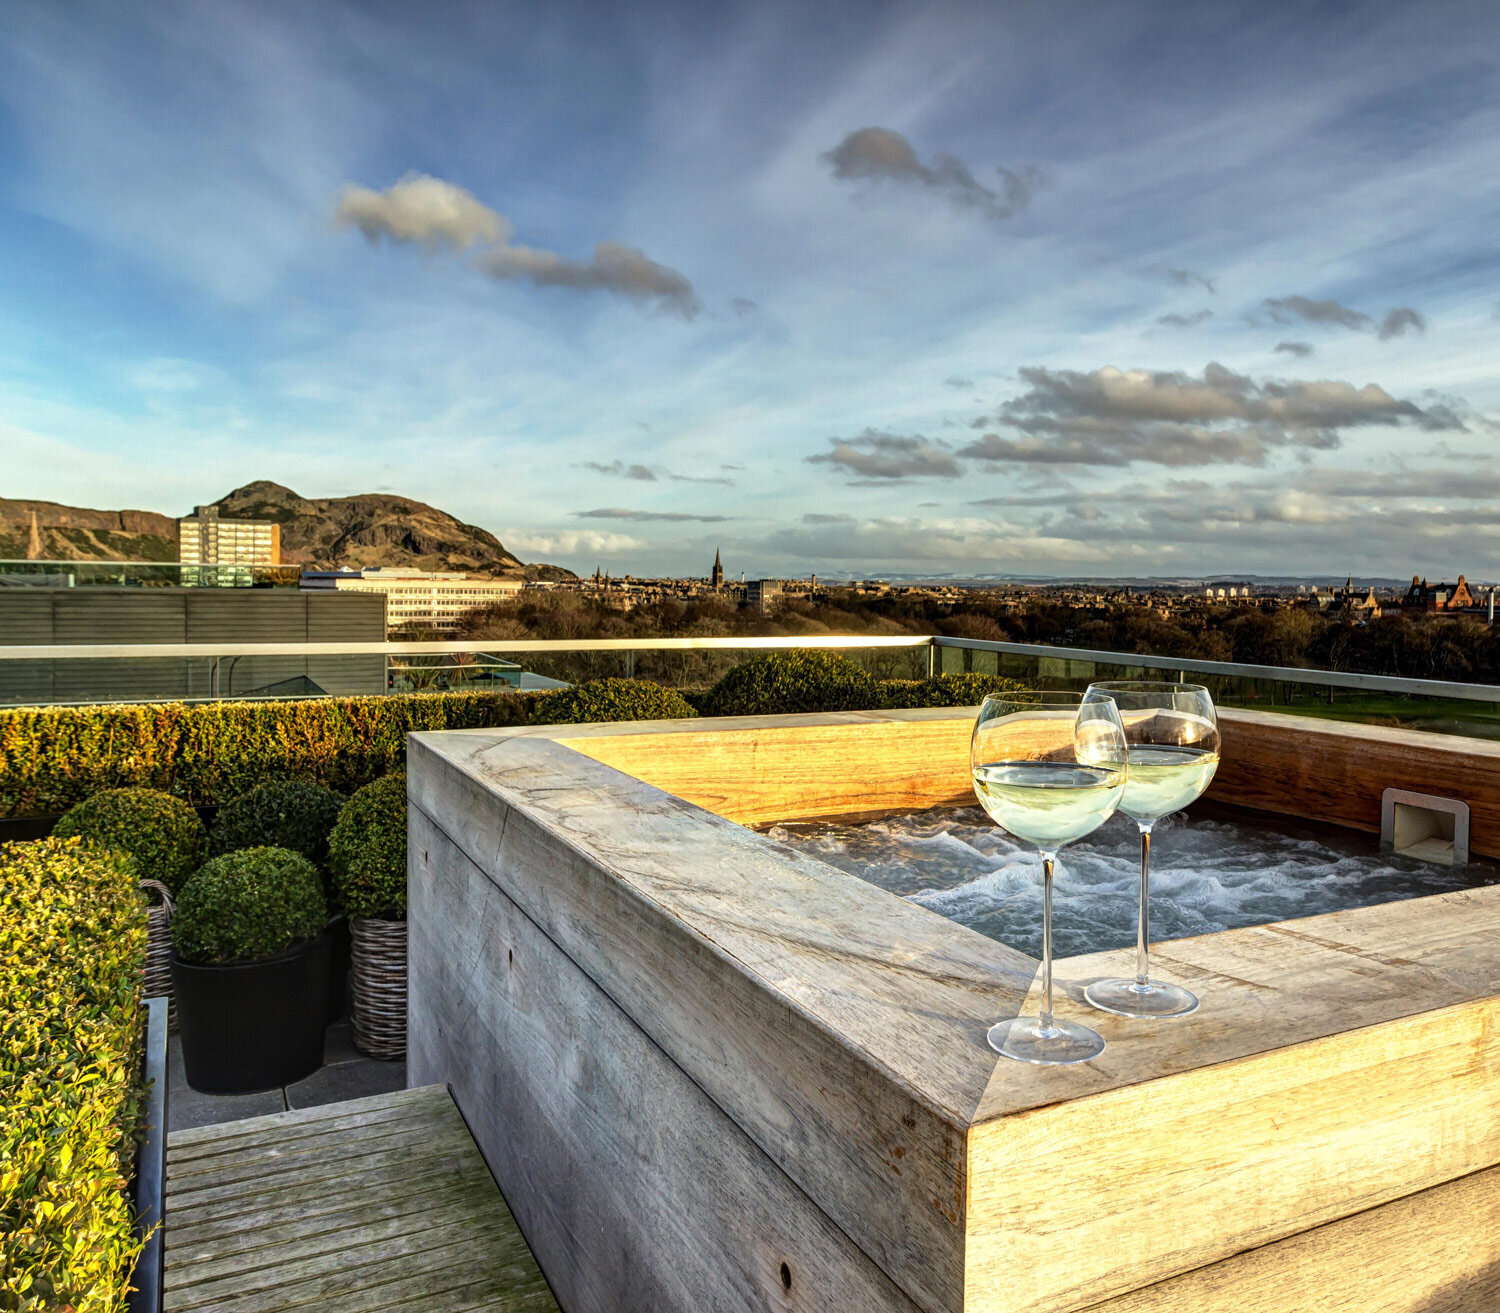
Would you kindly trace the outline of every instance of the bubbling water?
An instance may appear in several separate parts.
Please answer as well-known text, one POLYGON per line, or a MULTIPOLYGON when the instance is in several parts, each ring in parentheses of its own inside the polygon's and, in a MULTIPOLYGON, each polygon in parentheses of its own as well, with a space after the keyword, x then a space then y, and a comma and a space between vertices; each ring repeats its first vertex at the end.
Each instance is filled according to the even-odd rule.
MULTIPOLYGON (((1151 930, 1155 942, 1480 886, 1500 880, 1500 869, 1483 865, 1448 868, 1377 852, 1374 839, 1334 832, 1282 829, 1258 822, 1177 816, 1156 823, 1152 843, 1151 930)), ((773 826, 768 833, 773 838, 1015 948, 1039 957, 1041 950, 1040 860, 1035 849, 1000 830, 978 808, 906 814, 856 826, 819 823, 773 826)), ((1139 870, 1139 834, 1135 824, 1118 815, 1089 837, 1062 849, 1056 871, 1054 927, 1055 953, 1066 956, 1131 946, 1135 943, 1139 870)))

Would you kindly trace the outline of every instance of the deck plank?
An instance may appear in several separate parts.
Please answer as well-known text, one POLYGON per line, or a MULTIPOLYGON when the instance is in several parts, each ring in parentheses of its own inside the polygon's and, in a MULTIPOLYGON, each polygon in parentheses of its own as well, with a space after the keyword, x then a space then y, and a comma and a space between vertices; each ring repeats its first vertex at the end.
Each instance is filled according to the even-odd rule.
POLYGON ((325 1313, 409 1307, 451 1313, 559 1313, 549 1288, 446 1089, 433 1087, 198 1129, 172 1136, 168 1164, 164 1308, 169 1313, 211 1309, 243 1313, 287 1313, 315 1308, 325 1313))

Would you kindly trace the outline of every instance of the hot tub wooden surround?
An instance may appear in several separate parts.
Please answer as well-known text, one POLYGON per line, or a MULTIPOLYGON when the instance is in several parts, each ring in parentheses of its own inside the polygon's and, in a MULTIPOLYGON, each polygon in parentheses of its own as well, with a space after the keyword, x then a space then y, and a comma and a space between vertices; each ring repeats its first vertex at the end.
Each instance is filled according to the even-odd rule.
MULTIPOLYGON (((449 1084, 540 1263, 568 1313, 726 1309, 1171 1313, 1342 1310, 1439 1313, 1500 1308, 1500 886, 1172 942, 1156 950, 1160 969, 1201 993, 1201 1011, 1173 1024, 1107 1017, 1079 1001, 1087 980, 1129 968, 1126 952, 1062 960, 1063 1012, 1088 1017, 1110 1046, 1089 1066, 1041 1069, 999 1059, 984 1042, 990 1024, 1027 1008, 1036 961, 736 824, 968 802, 968 711, 939 710, 428 733, 410 738, 410 1080, 449 1084)), ((1227 801, 1373 829, 1385 785, 1460 797, 1472 806, 1475 850, 1495 854, 1500 830, 1500 746, 1256 713, 1224 713, 1225 765, 1212 792, 1227 801)))

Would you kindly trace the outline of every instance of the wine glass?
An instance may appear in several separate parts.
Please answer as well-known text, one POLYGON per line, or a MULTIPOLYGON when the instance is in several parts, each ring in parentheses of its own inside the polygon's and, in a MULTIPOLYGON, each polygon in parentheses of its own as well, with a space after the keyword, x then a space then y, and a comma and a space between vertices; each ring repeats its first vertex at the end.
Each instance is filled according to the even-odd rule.
POLYGON ((1086 1001, 1102 1011, 1138 1018, 1169 1018, 1185 1016, 1199 1007, 1197 995, 1178 985, 1149 979, 1149 872, 1152 829, 1156 821, 1196 800, 1207 789, 1219 762, 1220 738, 1215 708, 1208 689, 1199 685, 1169 682, 1098 681, 1088 691, 1108 693, 1117 703, 1125 731, 1129 757, 1128 778, 1119 810, 1137 822, 1141 837, 1141 868, 1136 973, 1133 980, 1115 978, 1096 981, 1085 989, 1086 1001))
POLYGON ((1040 848, 1043 871, 1043 1009, 1038 1017, 1019 1017, 996 1024, 988 1033, 988 1043, 1005 1057, 1037 1064, 1071 1064, 1090 1060, 1104 1049, 1104 1039, 1088 1027, 1054 1018, 1052 982, 1052 886, 1057 849, 1092 832, 1114 812, 1126 787, 1127 749, 1122 721, 1111 697, 1094 693, 1024 691, 987 697, 981 707, 971 739, 971 768, 976 795, 989 816, 1009 833, 1040 848))

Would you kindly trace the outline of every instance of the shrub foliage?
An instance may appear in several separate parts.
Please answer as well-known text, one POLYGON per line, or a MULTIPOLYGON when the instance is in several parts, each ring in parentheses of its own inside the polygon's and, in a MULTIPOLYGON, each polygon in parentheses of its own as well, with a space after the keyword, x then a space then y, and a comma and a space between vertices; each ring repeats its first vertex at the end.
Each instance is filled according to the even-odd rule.
POLYGON ((406 734, 416 731, 692 715, 758 714, 977 703, 996 676, 948 675, 934 681, 875 680, 837 653, 805 650, 770 654, 737 666, 710 690, 678 692, 642 682, 603 680, 550 694, 462 692, 297 701, 127 705, 0 710, 0 816, 50 815, 106 789, 128 786, 162 789, 195 805, 225 805, 265 781, 297 777, 346 794, 404 766, 406 734))
POLYGON ((133 1162, 140 1105, 141 984, 146 942, 145 916, 132 862, 120 853, 56 838, 0 847, 0 994, 5 1007, 0 1044, 0 1310, 74 1309, 81 1313, 123 1313, 138 1244, 133 1232, 133 1212, 126 1190, 133 1162))
POLYGON ((162 791, 149 788, 133 787, 105 790, 72 807, 53 828, 59 838, 79 837, 102 847, 126 853, 134 861, 138 877, 159 880, 175 892, 202 860, 207 837, 203 823, 189 804, 162 791))
POLYGON ((533 711, 535 723, 569 724, 573 723, 670 719, 693 717, 697 712, 678 692, 649 681, 605 678, 548 693, 539 699, 533 711))
POLYGON ((277 847, 260 847, 231 852, 208 861, 186 882, 179 896, 171 927, 174 950, 183 961, 198 964, 222 964, 263 960, 321 935, 328 915, 321 879, 314 865, 300 853, 277 847))
POLYGON ((258 847, 278 847, 298 852, 321 868, 326 866, 329 835, 345 802, 344 796, 322 785, 305 780, 285 779, 264 782, 223 807, 217 815, 210 836, 210 852, 215 856, 242 849, 258 847))
POLYGON ((977 673, 951 673, 925 680, 915 681, 894 680, 884 681, 882 706, 891 709, 934 707, 978 706, 987 695, 1016 691, 1026 687, 1018 681, 999 676, 977 673))
POLYGON ((708 693, 702 706, 705 714, 713 716, 778 714, 820 711, 867 709, 880 705, 879 688, 869 673, 839 653, 817 649, 777 651, 753 658, 730 671, 708 693))
POLYGON ((406 915, 407 868, 407 812, 405 772, 394 772, 358 790, 344 807, 330 839, 330 863, 336 895, 350 917, 401 919, 406 915))

